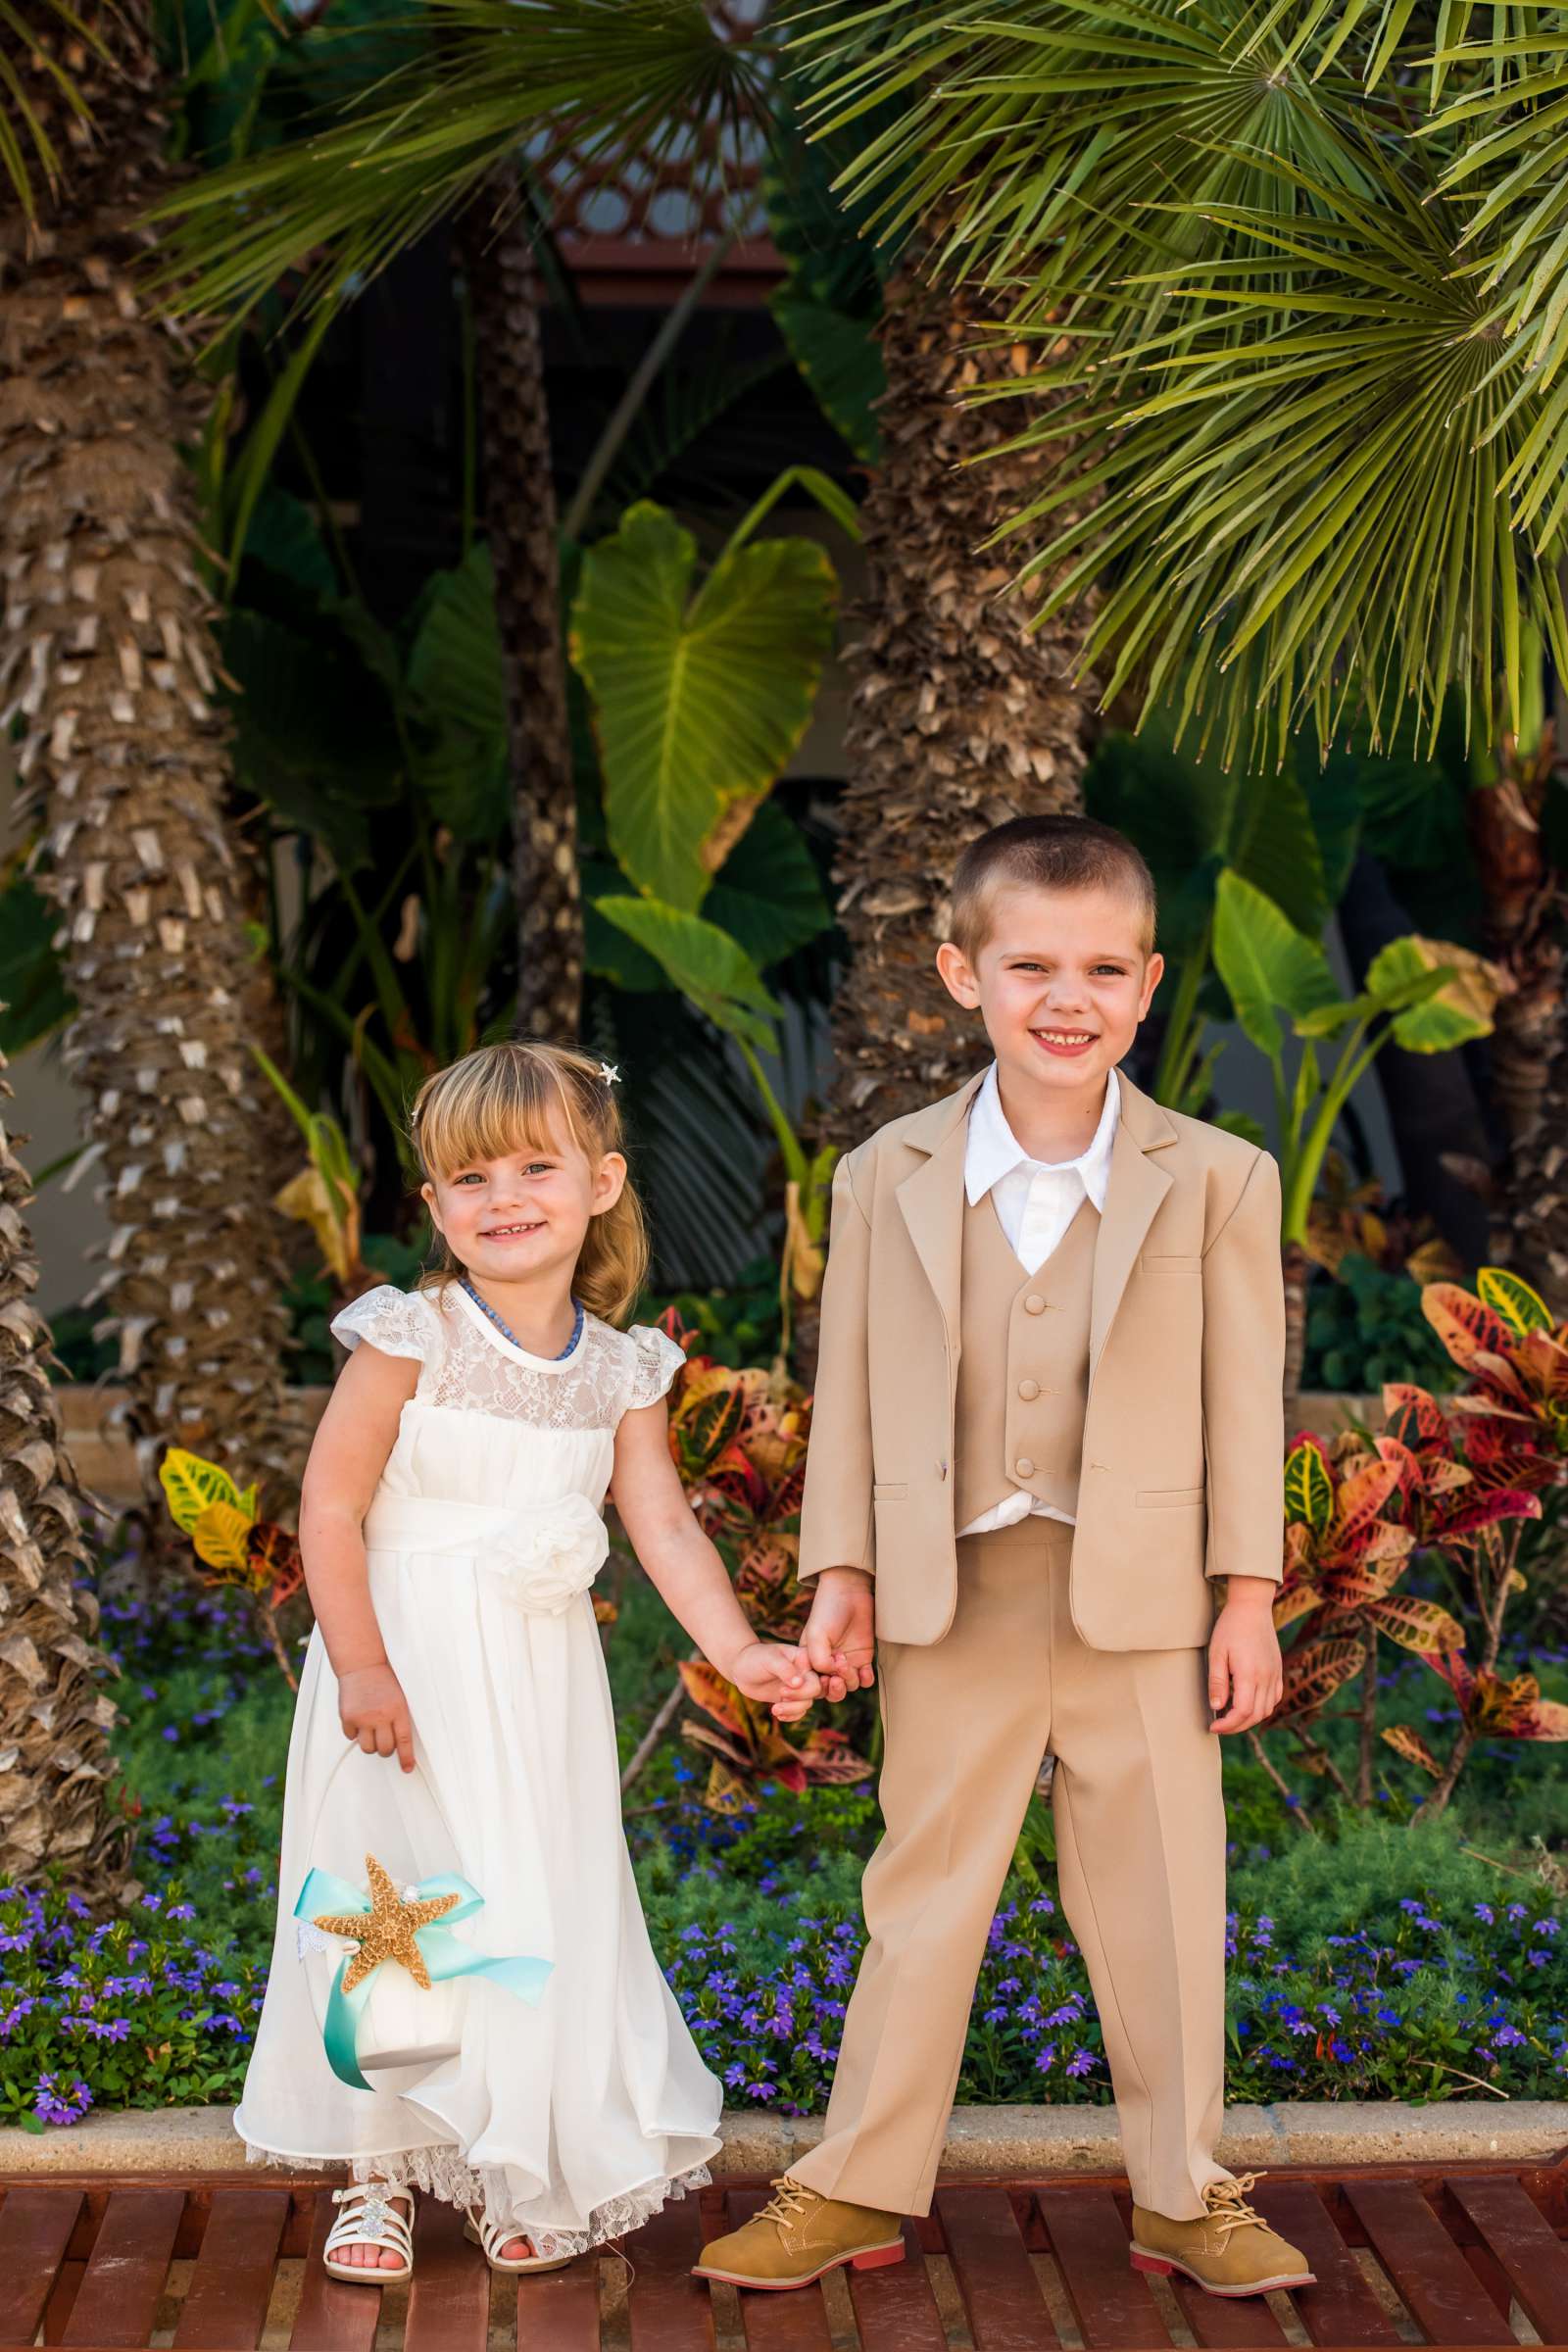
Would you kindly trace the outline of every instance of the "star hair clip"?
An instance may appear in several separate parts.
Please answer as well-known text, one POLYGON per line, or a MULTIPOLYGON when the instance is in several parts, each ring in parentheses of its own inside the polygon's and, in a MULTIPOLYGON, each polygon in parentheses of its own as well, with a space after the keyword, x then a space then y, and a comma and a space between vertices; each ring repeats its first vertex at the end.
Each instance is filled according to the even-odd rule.
POLYGON ((607 1086, 613 1086, 621 1083, 618 1068, 606 1061, 602 1061, 600 1065, 600 1075, 607 1086))

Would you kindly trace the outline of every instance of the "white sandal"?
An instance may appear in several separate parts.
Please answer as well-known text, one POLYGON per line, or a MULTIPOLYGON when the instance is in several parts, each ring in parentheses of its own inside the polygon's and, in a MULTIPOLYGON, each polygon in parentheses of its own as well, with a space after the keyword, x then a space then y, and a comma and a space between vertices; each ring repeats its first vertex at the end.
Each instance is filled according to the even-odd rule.
POLYGON ((407 2190, 394 2190, 384 2180, 351 2184, 331 2192, 333 2204, 346 2208, 332 2227, 323 2249, 323 2268, 334 2278, 354 2283, 394 2284, 406 2282, 413 2275, 412 2197, 407 2190), (333 2255, 348 2246, 367 2246, 400 2255, 402 2268, 336 2262, 333 2255))
POLYGON ((569 2266, 575 2256, 548 2256, 503 2257, 500 2248, 518 2238, 534 2243, 532 2232, 514 2223, 499 2224, 486 2214, 476 2226, 471 2209, 466 2221, 465 2234, 470 2242, 479 2244, 491 2269, 502 2274, 525 2274, 558 2270, 569 2266))

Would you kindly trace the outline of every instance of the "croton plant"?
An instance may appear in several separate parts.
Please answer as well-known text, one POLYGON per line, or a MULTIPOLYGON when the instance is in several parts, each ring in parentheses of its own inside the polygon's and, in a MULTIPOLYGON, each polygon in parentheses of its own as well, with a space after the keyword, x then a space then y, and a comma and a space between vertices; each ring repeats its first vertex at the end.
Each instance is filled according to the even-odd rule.
POLYGON ((1525 1586, 1517 1562, 1524 1528, 1543 1517, 1543 1496, 1568 1477, 1568 1325, 1557 1326, 1534 1290, 1504 1269, 1484 1268, 1474 1293, 1447 1281, 1423 1290, 1423 1311, 1468 1378, 1464 1391, 1441 1403, 1420 1387, 1393 1382, 1384 1389, 1385 1428, 1379 1435, 1353 1428, 1330 1444, 1303 1432, 1291 1446, 1286 1461, 1284 1577, 1275 1607, 1276 1626, 1299 1629, 1285 1655, 1285 1690, 1271 1723, 1292 1730, 1310 1768, 1327 1773, 1361 1803, 1370 1802, 1377 1703, 1377 1643, 1380 1634, 1421 1656, 1459 1700, 1460 1721, 1445 1757, 1409 1723, 1382 1727, 1381 1740, 1433 1778, 1424 1811, 1442 1809, 1478 1739, 1568 1740, 1568 1706, 1543 1698, 1535 1676, 1500 1677, 1497 1663, 1508 1599, 1525 1586), (1362 1675, 1360 1770, 1352 1792, 1309 1729, 1339 1689, 1362 1675), (1412 1559, 1423 1550, 1445 1554, 1474 1624, 1470 1630, 1443 1603, 1398 1590, 1412 1559), (1480 1657, 1465 1654, 1473 1630, 1480 1657))
MULTIPOLYGON (((660 1326, 687 1351, 687 1361, 670 1394, 669 1441, 672 1454, 700 1523, 731 1564, 738 1598, 754 1626, 768 1639, 794 1642, 803 1629, 811 1596, 798 1584, 799 1523, 811 1402, 798 1384, 773 1372, 727 1367, 692 1350, 698 1335, 686 1329, 671 1308, 660 1326)), ((710 1720, 682 1724, 684 1737, 712 1753, 706 1802, 716 1811, 736 1811, 767 1781, 799 1791, 811 1784, 857 1784, 870 1777, 874 1766, 855 1753, 845 1734, 818 1722, 786 1731, 765 1708, 749 1700, 710 1666, 695 1658, 679 1667, 686 1694, 710 1720)))

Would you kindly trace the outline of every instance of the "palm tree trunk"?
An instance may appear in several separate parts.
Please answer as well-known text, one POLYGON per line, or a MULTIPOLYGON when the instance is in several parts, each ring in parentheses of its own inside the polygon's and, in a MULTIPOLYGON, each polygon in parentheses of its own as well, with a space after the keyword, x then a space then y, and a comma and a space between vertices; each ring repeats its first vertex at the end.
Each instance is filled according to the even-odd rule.
MULTIPOLYGON (((47 1371, 54 1353, 49 1328, 30 1301, 39 1274, 25 1212, 33 1192, 0 1115, 0 1886, 34 1881, 45 1865, 61 1865, 70 1884, 91 1897, 112 1893, 124 1838, 106 1818, 102 1792, 115 1768, 107 1740, 117 1711, 103 1688, 110 1664, 97 1645, 98 1603, 81 1580, 92 1561, 82 1529, 83 1500, 62 1440, 59 1415, 47 1371)), ((13 1094, 0 1054, 0 1114, 13 1094)))
MULTIPOLYGON (((87 62, 93 136, 61 132, 69 172, 30 226, 13 213, 0 226, 0 568, 7 608, 0 649, 0 725, 20 721, 23 808, 39 822, 40 884, 60 913, 59 947, 80 1011, 64 1041, 67 1066, 85 1094, 85 1131, 100 1155, 112 1224, 107 1272, 90 1297, 106 1297, 149 1494, 169 1441, 220 1455, 238 1481, 288 1482, 299 1451, 282 1391, 284 1226, 270 1202, 270 1094, 249 1052, 256 976, 224 817, 230 773, 225 728, 217 705, 212 608, 199 574, 193 488, 178 452, 198 435, 200 394, 172 330, 143 313, 136 285, 149 239, 141 218, 169 176, 148 0, 120 0, 85 12, 113 57, 113 70, 87 62)), ((39 57, 12 51, 10 60, 42 109, 54 104, 54 86, 39 57)))
POLYGON ((868 577, 846 653, 855 680, 847 746, 850 779, 840 803, 839 913, 853 956, 834 1007, 836 1078, 826 1130, 842 1146, 958 1083, 989 1052, 978 1021, 952 1002, 934 970, 934 951, 945 935, 952 869, 962 847, 994 824, 1022 813, 1077 809, 1094 730, 1092 689, 1072 686, 1087 615, 1060 615, 1030 636, 1026 598, 1000 596, 1012 566, 1004 555, 975 553, 991 530, 1039 487, 1040 452, 965 466, 1011 436, 1020 421, 1013 402, 967 409, 959 397, 976 384, 1007 377, 1023 360, 1005 345, 973 353, 981 318, 949 290, 929 287, 909 255, 887 288, 882 335, 888 383, 880 411, 884 456, 861 510, 868 577))
POLYGON ((559 535, 541 347, 539 290, 526 215, 513 187, 493 188, 466 210, 456 225, 472 308, 481 421, 481 481, 506 681, 509 766, 514 824, 513 876, 517 927, 518 990, 514 1034, 575 1039, 581 1016, 583 935, 577 850, 576 793, 567 713, 561 610, 559 535))
POLYGON ((1560 1320, 1568 1311, 1568 1262, 1564 1261, 1565 1230, 1557 1172, 1568 1150, 1568 1129, 1562 1125, 1565 960, 1558 875, 1551 867, 1542 823, 1545 795, 1556 764, 1553 725, 1548 719, 1534 757, 1523 759, 1507 737, 1495 757, 1495 780, 1473 787, 1467 802, 1470 836, 1486 909, 1487 952, 1508 971, 1514 986, 1497 1002, 1490 1054, 1495 1095, 1509 1144, 1493 1186, 1492 1255, 1536 1285, 1560 1320))

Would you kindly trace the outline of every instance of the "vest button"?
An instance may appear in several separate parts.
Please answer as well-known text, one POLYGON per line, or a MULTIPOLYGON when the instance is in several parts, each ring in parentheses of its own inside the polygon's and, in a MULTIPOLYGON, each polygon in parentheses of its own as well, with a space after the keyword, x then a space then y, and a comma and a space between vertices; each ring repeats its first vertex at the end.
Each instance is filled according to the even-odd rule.
POLYGON ((1040 1384, 1032 1378, 1026 1378, 1019 1383, 1018 1396, 1025 1400, 1034 1400, 1040 1394, 1040 1384))
POLYGON ((1033 1475, 1035 1467, 1033 1460, 1025 1456, 1017 1459, 1014 1466, 1016 1474, 1021 1478, 1027 1479, 1033 1475))
POLYGON ((1029 1294, 1024 1300, 1025 1311, 1032 1315, 1037 1315, 1044 1310, 1046 1302, 1043 1297, 1037 1294, 1029 1294))

